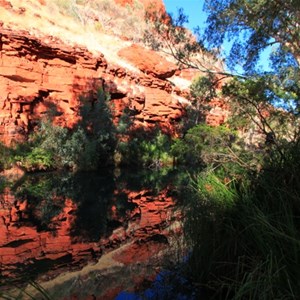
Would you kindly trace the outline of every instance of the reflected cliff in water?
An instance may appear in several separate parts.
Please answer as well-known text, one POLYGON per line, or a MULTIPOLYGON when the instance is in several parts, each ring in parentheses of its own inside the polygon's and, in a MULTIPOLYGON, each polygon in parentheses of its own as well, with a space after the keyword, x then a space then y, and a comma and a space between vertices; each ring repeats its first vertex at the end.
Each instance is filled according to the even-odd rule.
POLYGON ((0 253, 1 281, 0 292, 7 290, 8 286, 24 284, 30 280, 41 282, 55 295, 55 299, 77 295, 81 300, 92 294, 99 299, 113 299, 122 289, 137 290, 148 280, 153 279, 159 271, 159 258, 164 253, 170 253, 171 245, 180 238, 180 213, 176 210, 174 184, 177 175, 173 172, 162 171, 157 172, 131 173, 127 172, 117 176, 112 173, 101 174, 96 173, 60 174, 38 174, 24 177, 10 188, 6 187, 0 197, 0 253), (90 287, 86 291, 86 284, 90 287))

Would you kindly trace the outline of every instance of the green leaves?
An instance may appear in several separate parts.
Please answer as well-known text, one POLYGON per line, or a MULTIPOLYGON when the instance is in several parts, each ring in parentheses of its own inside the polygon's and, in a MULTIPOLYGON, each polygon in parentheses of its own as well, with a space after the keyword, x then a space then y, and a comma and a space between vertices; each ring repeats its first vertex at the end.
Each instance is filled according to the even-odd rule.
POLYGON ((22 165, 28 170, 34 170, 32 171, 41 170, 50 170, 53 165, 53 160, 52 153, 42 148, 38 147, 36 147, 25 157, 21 159, 22 165))
MULTIPOLYGON (((236 200, 238 195, 236 190, 229 185, 227 185, 223 182, 216 176, 212 170, 206 170, 206 172, 200 173, 192 184, 193 187, 197 189, 198 195, 202 202, 206 202, 206 205, 212 205, 215 209, 219 208, 223 208, 228 209, 234 206, 236 200)), ((214 212, 217 213, 217 211, 214 212)))
POLYGON ((292 144, 297 142, 300 138, 298 126, 299 122, 297 111, 299 107, 293 106, 295 93, 291 93, 282 86, 275 76, 268 75, 245 80, 241 80, 236 78, 228 82, 222 89, 223 94, 230 99, 229 103, 231 108, 231 116, 228 123, 235 128, 244 132, 244 138, 248 146, 254 147, 261 151, 265 151, 266 158, 274 154, 276 156, 274 150, 281 156, 281 159, 285 159, 284 149, 288 143, 292 144), (270 144, 270 138, 272 135, 272 141, 270 144), (254 139, 250 137, 252 133, 254 139))
POLYGON ((136 131, 128 132, 129 136, 128 141, 120 141, 117 146, 116 151, 117 156, 120 156, 119 160, 121 165, 129 166, 134 167, 138 166, 153 169, 158 169, 164 166, 170 166, 173 162, 172 157, 169 152, 170 152, 170 146, 171 142, 170 137, 160 132, 160 130, 154 130, 153 132, 149 132, 141 130, 140 131, 136 131))
POLYGON ((299 23, 299 16, 300 12, 299 5, 295 5, 294 1, 290 0, 286 1, 280 0, 276 1, 256 0, 251 1, 247 0, 241 0, 237 1, 233 0, 206 0, 204 8, 209 14, 207 21, 208 25, 205 33, 205 37, 211 47, 220 47, 226 38, 234 42, 229 60, 233 66, 242 60, 242 64, 247 72, 253 70, 257 62, 258 57, 263 50, 271 45, 276 45, 282 50, 281 55, 292 53, 295 59, 300 63, 299 36, 300 32, 299 23))
POLYGON ((209 73, 207 76, 199 77, 198 79, 194 80, 190 87, 191 91, 191 96, 195 98, 194 99, 198 101, 207 102, 211 100, 217 96, 216 87, 215 88, 216 83, 218 80, 214 74, 209 73))
POLYGON ((155 50, 159 50, 174 57, 180 67, 196 68, 207 71, 216 61, 212 51, 208 54, 208 50, 204 46, 201 40, 197 40, 185 26, 188 22, 188 18, 184 13, 183 9, 178 9, 177 15, 174 18, 174 16, 158 13, 149 12, 146 14, 146 18, 149 24, 149 29, 146 30, 144 36, 144 42, 155 50))
POLYGON ((235 159, 230 152, 233 151, 232 147, 236 136, 234 132, 224 126, 214 127, 203 125, 198 125, 188 130, 184 137, 176 140, 171 149, 172 154, 177 158, 179 162, 185 165, 202 166, 209 166, 207 165, 219 166, 223 163, 229 162, 235 159))

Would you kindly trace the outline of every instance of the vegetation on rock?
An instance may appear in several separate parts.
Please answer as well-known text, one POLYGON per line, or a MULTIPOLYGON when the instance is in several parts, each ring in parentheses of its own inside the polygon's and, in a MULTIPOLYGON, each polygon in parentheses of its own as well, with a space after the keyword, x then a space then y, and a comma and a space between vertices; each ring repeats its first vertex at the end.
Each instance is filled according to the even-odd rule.
POLYGON ((0 164, 1 169, 8 168, 15 164, 29 172, 56 170, 60 170, 64 169, 72 171, 87 170, 97 170, 109 166, 121 166, 159 168, 165 165, 171 165, 173 161, 169 153, 171 138, 162 132, 159 128, 146 130, 142 128, 135 128, 133 125, 133 120, 126 108, 117 125, 113 119, 113 106, 110 100, 110 96, 99 88, 96 102, 88 98, 81 98, 80 116, 81 120, 73 129, 64 128, 53 124, 50 117, 42 120, 33 133, 29 135, 28 141, 18 144, 13 148, 8 148, 2 145, 0 150, 2 154, 0 164))
POLYGON ((97 31, 104 32, 129 39, 137 42, 141 41, 143 37, 143 33, 147 26, 144 20, 144 16, 146 8, 140 1, 136 0, 132 2, 132 4, 121 5, 116 2, 118 1, 111 0, 84 1, 62 0, 55 0, 54 2, 59 8, 61 12, 73 18, 86 28, 92 27, 97 31))

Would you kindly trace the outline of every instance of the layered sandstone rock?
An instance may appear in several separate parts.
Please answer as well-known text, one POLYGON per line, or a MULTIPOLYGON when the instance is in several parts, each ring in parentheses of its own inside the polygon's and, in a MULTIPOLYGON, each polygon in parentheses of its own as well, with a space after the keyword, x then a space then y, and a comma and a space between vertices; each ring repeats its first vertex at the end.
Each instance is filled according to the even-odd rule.
POLYGON ((131 45, 131 46, 124 48, 119 51, 119 56, 124 58, 133 64, 137 67, 143 72, 145 73, 161 79, 165 79, 173 76, 178 68, 175 64, 169 62, 163 57, 154 51, 145 49, 145 48, 135 44, 131 45))
MULTIPOLYGON (((1 51, 0 64, 0 85, 1 89, 0 102, 0 140, 8 145, 14 141, 18 142, 24 140, 27 134, 37 122, 47 115, 51 110, 56 112, 55 122, 62 126, 73 127, 79 120, 80 96, 95 98, 97 89, 102 88, 111 94, 112 102, 121 110, 126 106, 132 110, 139 125, 150 126, 155 122, 167 131, 173 131, 171 124, 182 116, 182 106, 172 95, 174 89, 170 82, 163 79, 169 74, 173 73, 175 66, 164 71, 160 69, 155 69, 150 72, 152 66, 139 67, 142 72, 131 72, 118 66, 108 63, 101 53, 97 55, 91 53, 82 47, 65 45, 61 40, 51 37, 37 38, 26 32, 20 32, 2 29, 0 33, 0 47, 1 51)), ((150 58, 154 53, 145 52, 150 58)), ((122 113, 117 111, 116 116, 122 113)), ((166 60, 165 65, 170 65, 166 60)))
MULTIPOLYGON (((82 32, 83 28, 69 19, 70 27, 63 22, 54 22, 52 17, 47 14, 48 2, 43 0, 34 3, 28 2, 25 9, 17 0, 2 0, 0 8, 0 14, 6 14, 11 17, 0 23, 0 140, 7 145, 24 141, 38 122, 49 114, 55 115, 54 120, 55 124, 71 128, 77 124, 80 119, 80 96, 88 97, 92 102, 96 99, 97 91, 100 87, 110 94, 114 110, 115 122, 117 122, 125 107, 130 108, 130 114, 137 126, 149 127, 158 126, 165 132, 171 134, 176 134, 176 125, 185 113, 185 107, 188 103, 188 90, 189 84, 200 72, 191 69, 181 70, 162 55, 136 44, 125 41, 108 38, 105 34, 84 36, 82 32), (49 24, 40 31, 28 24, 28 18, 32 19, 37 24, 49 24), (77 46, 78 35, 82 36, 83 46, 77 46), (51 35, 48 27, 57 32, 58 39, 51 35), (91 47, 91 40, 97 36, 97 40, 91 47), (101 40, 106 43, 105 47, 101 47, 101 40), (73 28, 77 30, 76 35, 71 32, 73 28)), ((220 105, 214 105, 207 119, 208 123, 212 125, 217 125, 225 121, 228 113, 220 101, 220 105)), ((150 6, 164 12, 164 6, 161 0, 154 1, 140 0, 144 6, 150 6)), ((116 1, 122 4, 134 4, 128 0, 116 1)), ((58 14, 59 18, 68 17, 58 14)))

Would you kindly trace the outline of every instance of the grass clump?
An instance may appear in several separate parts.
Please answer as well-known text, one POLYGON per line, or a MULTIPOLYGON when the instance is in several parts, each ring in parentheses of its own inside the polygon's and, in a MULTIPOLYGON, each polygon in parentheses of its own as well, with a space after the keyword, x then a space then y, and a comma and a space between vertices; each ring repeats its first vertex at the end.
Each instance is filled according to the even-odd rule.
POLYGON ((186 206, 186 214, 185 231, 193 250, 189 262, 189 275, 204 288, 212 299, 296 299, 300 292, 299 284, 300 272, 298 267, 300 262, 300 213, 299 208, 300 182, 297 175, 300 170, 299 162, 295 159, 281 163, 269 165, 267 170, 262 172, 246 184, 240 182, 222 183, 215 175, 213 171, 201 173, 193 183, 190 193, 191 202, 186 206))

